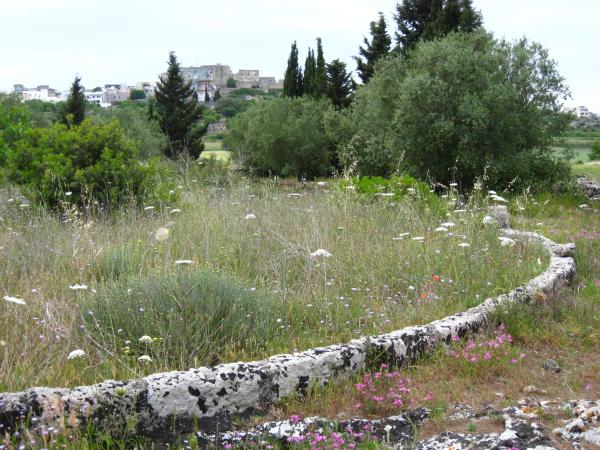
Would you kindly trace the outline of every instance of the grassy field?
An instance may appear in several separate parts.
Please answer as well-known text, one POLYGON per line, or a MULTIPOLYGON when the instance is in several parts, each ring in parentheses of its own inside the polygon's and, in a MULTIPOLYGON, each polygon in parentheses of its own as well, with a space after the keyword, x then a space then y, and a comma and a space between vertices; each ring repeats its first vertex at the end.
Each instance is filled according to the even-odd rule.
POLYGON ((554 151, 562 153, 565 148, 573 151, 573 156, 572 161, 576 162, 580 161, 584 163, 590 160, 588 155, 592 142, 600 140, 600 131, 584 131, 572 130, 565 133, 560 142, 554 147, 554 151))
MULTIPOLYGON (((576 242, 577 275, 572 288, 566 289, 555 299, 538 298, 530 304, 499 312, 487 330, 469 341, 457 340, 447 349, 442 349, 424 358, 417 364, 405 368, 383 367, 358 375, 349 380, 310 390, 306 397, 287 400, 273 407, 267 415, 253 418, 247 423, 238 423, 241 428, 269 420, 318 415, 337 420, 353 417, 376 418, 397 414, 407 409, 424 406, 432 411, 431 419, 418 431, 417 439, 426 438, 434 434, 450 430, 465 433, 504 431, 499 417, 459 421, 449 420, 453 405, 458 402, 468 405, 476 411, 492 408, 496 410, 515 405, 523 396, 545 400, 580 398, 597 399, 600 394, 600 275, 600 229, 596 214, 578 208, 581 198, 544 196, 514 198, 510 205, 517 228, 538 231, 558 242, 576 242), (558 375, 541 368, 548 357, 557 360, 563 370, 558 375), (525 394, 524 389, 533 385, 537 391, 525 394)), ((107 448, 111 446, 153 448, 153 444, 144 438, 132 437, 123 439, 89 433, 78 435, 67 430, 50 435, 28 434, 29 439, 38 439, 47 448, 107 448)), ((549 429, 560 426, 562 416, 543 413, 538 422, 549 429)), ((246 193, 249 201, 279 192, 255 187, 246 193)), ((355 447, 367 449, 388 448, 383 444, 366 438, 355 447)), ((172 448, 198 448, 193 435, 172 448)), ((404 247, 398 261, 405 262, 409 254, 404 247)), ((429 243, 419 247, 416 254, 422 257, 429 243)), ((326 442, 332 442, 332 434, 324 430, 326 442)), ((374 203, 370 208, 387 209, 380 203, 374 203)), ((302 210, 308 205, 299 198, 293 199, 302 201, 298 204, 302 210)), ((17 436, 13 440, 15 449, 21 441, 17 436)), ((354 240, 364 239, 363 234, 354 236, 354 240)), ((289 448, 308 448, 302 444, 289 448)), ((339 258, 340 249, 336 249, 335 259, 339 258)), ((89 364, 80 362, 83 369, 89 364)))
POLYGON ((573 173, 577 175, 584 175, 597 181, 600 181, 600 164, 593 164, 588 163, 584 164, 573 164, 572 169, 573 173))
MULTIPOLYGON (((113 378, 127 378, 160 371, 257 358, 350 340, 361 335, 371 335, 439 318, 477 304, 485 298, 511 289, 543 270, 546 256, 534 246, 501 247, 496 227, 482 225, 483 212, 453 211, 456 192, 443 199, 421 198, 417 191, 403 198, 363 197, 351 190, 332 186, 282 187, 268 182, 235 182, 227 188, 202 188, 193 177, 182 177, 180 188, 182 200, 178 206, 148 205, 143 211, 127 210, 116 216, 86 220, 73 208, 61 220, 46 213, 22 207, 7 194, 1 199, 0 272, 5 298, 0 307, 0 320, 12 326, 0 328, 0 340, 3 344, 0 389, 13 391, 34 385, 70 386, 113 378), (86 352, 82 358, 68 359, 74 349, 86 352)), ((468 205, 468 209, 490 203, 485 196, 468 205)))
POLYGON ((209 159, 215 157, 217 160, 228 161, 230 160, 230 152, 222 150, 222 145, 221 141, 204 141, 205 149, 201 154, 201 158, 205 158, 209 159))
MULTIPOLYGON (((600 289, 600 224, 597 214, 577 208, 581 199, 545 195, 518 202, 526 209, 512 208, 519 229, 535 229, 558 242, 576 242, 577 275, 571 289, 565 289, 555 300, 539 299, 528 305, 523 305, 499 312, 487 331, 472 340, 455 342, 450 348, 442 349, 410 367, 400 369, 386 368, 358 376, 350 381, 315 389, 306 397, 284 402, 273 409, 267 417, 256 421, 318 415, 340 420, 352 417, 385 417, 403 410, 423 406, 432 409, 432 417, 418 433, 419 440, 448 430, 464 433, 503 431, 503 421, 491 419, 451 421, 452 406, 458 402, 479 411, 492 408, 496 410, 515 405, 523 396, 540 400, 597 399, 600 394, 600 289), (543 364, 549 358, 558 361, 562 370, 557 374, 543 370, 543 364), (400 394, 404 405, 395 408, 387 399, 391 392, 395 400, 400 394), (377 403, 364 398, 364 385, 370 386, 377 403), (534 385, 534 393, 524 394, 524 388, 534 385), (378 380, 402 380, 401 386, 396 382, 378 380)), ((563 417, 544 413, 539 422, 549 429, 559 426, 563 417)), ((371 441, 358 448, 386 448, 371 441)))

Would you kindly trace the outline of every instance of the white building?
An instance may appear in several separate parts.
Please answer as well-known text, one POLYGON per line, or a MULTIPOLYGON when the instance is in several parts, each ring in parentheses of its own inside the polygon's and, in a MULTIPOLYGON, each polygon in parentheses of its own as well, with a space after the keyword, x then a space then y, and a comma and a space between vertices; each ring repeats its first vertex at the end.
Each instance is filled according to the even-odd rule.
POLYGON ((585 106, 579 106, 576 108, 576 112, 579 118, 591 118, 593 115, 593 113, 589 111, 587 107, 585 106))

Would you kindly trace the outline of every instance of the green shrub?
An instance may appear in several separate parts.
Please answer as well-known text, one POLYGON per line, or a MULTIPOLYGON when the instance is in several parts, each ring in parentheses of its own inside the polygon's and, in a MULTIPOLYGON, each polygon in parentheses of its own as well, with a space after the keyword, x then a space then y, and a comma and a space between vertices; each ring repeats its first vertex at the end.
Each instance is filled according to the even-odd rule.
POLYGON ((97 342, 101 342, 112 352, 122 353, 124 347, 129 347, 127 354, 134 358, 147 353, 159 367, 184 368, 218 363, 230 350, 253 352, 282 332, 276 319, 284 317, 283 304, 252 290, 246 289, 237 281, 219 276, 206 270, 189 271, 182 267, 176 274, 154 274, 119 281, 94 294, 90 294, 82 304, 83 314, 88 323, 87 328, 97 342), (138 340, 143 336, 150 336, 154 341, 149 345, 138 340))
POLYGON ((125 135, 133 141, 137 147, 140 157, 147 158, 163 154, 167 145, 167 137, 161 130, 156 120, 148 120, 146 107, 145 103, 126 101, 118 105, 111 108, 100 108, 93 110, 93 114, 99 122, 107 124, 115 120, 118 121, 124 131, 125 135))
POLYGON ((393 194, 393 200, 400 200, 408 194, 414 196, 419 199, 417 206, 426 206, 439 213, 443 214, 447 212, 445 201, 435 194, 427 183, 421 182, 410 176, 407 175, 403 176, 395 176, 387 178, 377 176, 373 177, 354 177, 340 182, 340 187, 344 190, 353 185, 357 193, 364 196, 370 200, 382 194, 393 194))
POLYGON ((133 198, 141 201, 148 192, 147 178, 151 172, 148 166, 143 166, 137 159, 138 154, 137 147, 131 139, 127 138, 123 129, 115 122, 107 124, 98 124, 87 118, 80 126, 67 127, 61 124, 56 124, 49 128, 29 130, 7 153, 7 173, 10 180, 25 187, 31 197, 35 200, 54 208, 63 201, 88 205, 97 202, 99 207, 114 207, 133 198))
POLYGON ((25 106, 21 104, 20 99, 15 95, 6 95, 0 93, 0 165, 5 162, 8 149, 12 147, 25 133, 31 127, 29 122, 30 116, 29 111, 25 106))
MULTIPOLYGON (((452 34, 445 38, 419 44, 409 57, 391 57, 381 63, 375 75, 366 86, 357 93, 350 119, 355 129, 340 148, 340 158, 347 167, 354 166, 361 175, 389 175, 401 170, 421 179, 429 179, 446 184, 455 180, 464 189, 468 189, 491 165, 497 174, 496 180, 508 180, 514 168, 510 162, 516 159, 521 161, 552 153, 554 138, 568 126, 571 116, 563 111, 561 101, 569 92, 555 65, 541 45, 523 40, 513 43, 495 40, 492 36, 482 32, 466 34, 452 34)), ((542 175, 552 175, 552 180, 541 179, 541 183, 551 183, 557 177, 549 171, 543 171, 542 175)), ((490 185, 495 189, 505 189, 507 185, 490 185)), ((526 178, 536 181, 532 173, 526 178)), ((534 164, 527 166, 537 170, 534 164)))
POLYGON ((326 132, 324 122, 325 115, 332 107, 328 101, 303 98, 278 98, 270 101, 260 102, 247 111, 233 118, 229 125, 229 132, 224 141, 225 146, 236 154, 244 169, 249 170, 261 176, 292 176, 309 179, 319 176, 331 175, 335 168, 335 155, 332 141, 326 132))
POLYGON ((600 160, 600 140, 596 141, 591 144, 591 150, 589 153, 589 159, 592 160, 600 160))

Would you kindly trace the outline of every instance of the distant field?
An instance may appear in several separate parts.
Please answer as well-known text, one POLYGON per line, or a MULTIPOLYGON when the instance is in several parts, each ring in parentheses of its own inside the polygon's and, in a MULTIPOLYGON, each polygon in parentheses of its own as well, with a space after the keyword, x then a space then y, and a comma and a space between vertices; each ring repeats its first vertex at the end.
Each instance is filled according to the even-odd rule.
POLYGON ((229 161, 230 159, 230 152, 226 151, 220 151, 222 150, 215 151, 205 150, 205 151, 201 153, 200 157, 205 159, 209 159, 214 156, 217 160, 229 161))
POLYGON ((589 153, 592 142, 600 139, 600 131, 569 131, 563 135, 564 143, 558 143, 553 149, 557 152, 561 152, 565 147, 569 148, 574 152, 573 161, 580 161, 585 162, 589 161, 588 153, 589 153))
POLYGON ((222 151, 222 142, 220 141, 205 141, 204 144, 205 148, 205 152, 207 151, 211 152, 218 151, 222 151))
POLYGON ((210 141, 204 141, 205 149, 200 156, 202 158, 208 159, 214 156, 217 160, 230 161, 230 152, 222 150, 222 141, 216 141, 214 142, 210 141))
POLYGON ((585 175, 597 181, 600 181, 600 164, 573 164, 572 169, 573 173, 579 175, 585 175))

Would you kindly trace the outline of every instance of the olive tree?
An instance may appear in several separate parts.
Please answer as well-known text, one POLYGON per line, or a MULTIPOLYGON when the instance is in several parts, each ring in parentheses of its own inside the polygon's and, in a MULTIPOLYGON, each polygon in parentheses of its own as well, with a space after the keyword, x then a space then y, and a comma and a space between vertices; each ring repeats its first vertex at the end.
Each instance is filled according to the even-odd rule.
POLYGON ((384 61, 368 85, 359 91, 353 107, 350 120, 355 129, 339 151, 343 164, 354 164, 362 174, 388 175, 400 169, 421 178, 426 178, 445 183, 457 180, 467 189, 481 176, 487 176, 489 183, 501 188, 515 182, 528 183, 544 178, 552 182, 566 173, 562 162, 555 159, 551 147, 554 137, 567 127, 571 116, 563 110, 561 102, 570 94, 547 51, 537 43, 530 43, 525 39, 512 43, 495 39, 484 31, 467 34, 454 33, 443 39, 420 43, 408 57, 398 56, 384 61))
POLYGON ((237 155, 243 168, 261 176, 275 175, 280 176, 292 176, 309 179, 332 174, 335 164, 334 145, 325 130, 324 121, 325 115, 332 110, 331 103, 325 99, 295 98, 284 97, 261 102, 233 118, 228 124, 229 132, 225 139, 225 145, 237 155))

